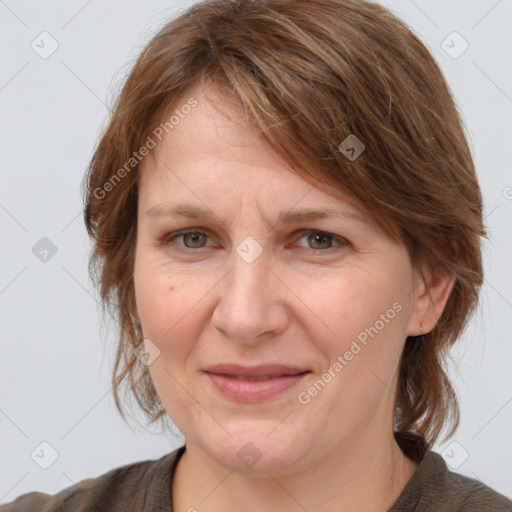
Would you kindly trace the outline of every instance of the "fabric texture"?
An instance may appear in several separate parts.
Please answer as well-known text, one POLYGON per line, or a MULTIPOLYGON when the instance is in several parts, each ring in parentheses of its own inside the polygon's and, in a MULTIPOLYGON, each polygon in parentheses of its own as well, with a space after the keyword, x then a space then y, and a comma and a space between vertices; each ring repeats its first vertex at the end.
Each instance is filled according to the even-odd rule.
MULTIPOLYGON (((171 482, 175 467, 185 450, 185 445, 158 459, 138 462, 115 468, 95 478, 88 478, 66 488, 54 495, 38 492, 31 492, 20 496, 10 503, 0 505, 0 512, 173 512, 171 493, 171 482)), ((422 438, 416 434, 400 432, 395 432, 395 437, 403 452, 409 457, 420 462, 418 469, 406 486, 397 501, 387 512, 512 512, 512 501, 479 481, 450 471, 444 459, 437 453, 427 449, 422 438)))

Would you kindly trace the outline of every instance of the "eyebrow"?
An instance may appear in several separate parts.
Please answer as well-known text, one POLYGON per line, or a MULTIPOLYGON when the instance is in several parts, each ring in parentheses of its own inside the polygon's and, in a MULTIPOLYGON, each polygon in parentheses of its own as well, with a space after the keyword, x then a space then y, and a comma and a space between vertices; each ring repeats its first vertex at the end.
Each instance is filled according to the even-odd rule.
MULTIPOLYGON (((355 212, 346 211, 329 208, 305 208, 285 211, 281 211, 278 218, 280 223, 290 224, 320 219, 331 218, 343 218, 355 220, 364 223, 368 222, 363 215, 355 212)), ((172 205, 163 206, 158 205, 151 208, 146 212, 146 216, 155 217, 184 217, 194 219, 220 219, 213 212, 203 208, 186 204, 174 204, 172 205)))

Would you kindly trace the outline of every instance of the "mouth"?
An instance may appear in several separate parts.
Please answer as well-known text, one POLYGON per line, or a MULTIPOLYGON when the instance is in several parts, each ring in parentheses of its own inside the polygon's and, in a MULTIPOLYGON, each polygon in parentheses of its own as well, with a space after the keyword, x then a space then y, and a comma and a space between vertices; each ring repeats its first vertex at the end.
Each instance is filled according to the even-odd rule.
POLYGON ((206 368, 205 372, 217 392, 230 399, 238 402, 253 403, 264 401, 290 390, 298 384, 310 371, 304 368, 296 366, 270 365, 263 365, 250 367, 230 364, 223 364, 206 368))

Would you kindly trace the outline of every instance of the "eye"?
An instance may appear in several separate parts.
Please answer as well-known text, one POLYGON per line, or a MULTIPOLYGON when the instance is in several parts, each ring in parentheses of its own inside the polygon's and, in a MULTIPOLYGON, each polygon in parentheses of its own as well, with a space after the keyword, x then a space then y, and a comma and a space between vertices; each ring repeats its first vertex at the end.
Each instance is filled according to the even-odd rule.
POLYGON ((301 236, 299 240, 306 238, 308 248, 318 251, 327 252, 330 248, 335 250, 340 246, 348 246, 349 242, 344 238, 321 231, 309 230, 301 231, 301 236))
POLYGON ((197 248, 203 247, 206 243, 207 236, 203 233, 199 232, 190 232, 179 235, 182 236, 186 247, 191 248, 197 248))
POLYGON ((167 246, 176 245, 178 250, 196 249, 200 249, 206 247, 206 244, 209 237, 206 233, 199 231, 192 230, 188 231, 183 231, 176 233, 172 233, 165 236, 163 238, 160 242, 162 245, 167 246), (175 240, 179 240, 180 238, 183 242, 183 244, 174 242, 175 240))

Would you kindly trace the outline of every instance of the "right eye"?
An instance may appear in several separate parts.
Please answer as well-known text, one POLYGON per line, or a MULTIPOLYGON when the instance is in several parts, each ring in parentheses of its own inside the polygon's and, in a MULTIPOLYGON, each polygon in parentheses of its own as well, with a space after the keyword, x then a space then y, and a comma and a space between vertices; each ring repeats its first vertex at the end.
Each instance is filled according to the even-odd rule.
POLYGON ((163 237, 160 243, 165 247, 169 247, 172 245, 176 246, 180 250, 191 250, 204 248, 209 238, 207 234, 203 232, 192 229, 183 231, 168 234, 163 237), (174 240, 182 239, 183 244, 177 243, 174 240))

